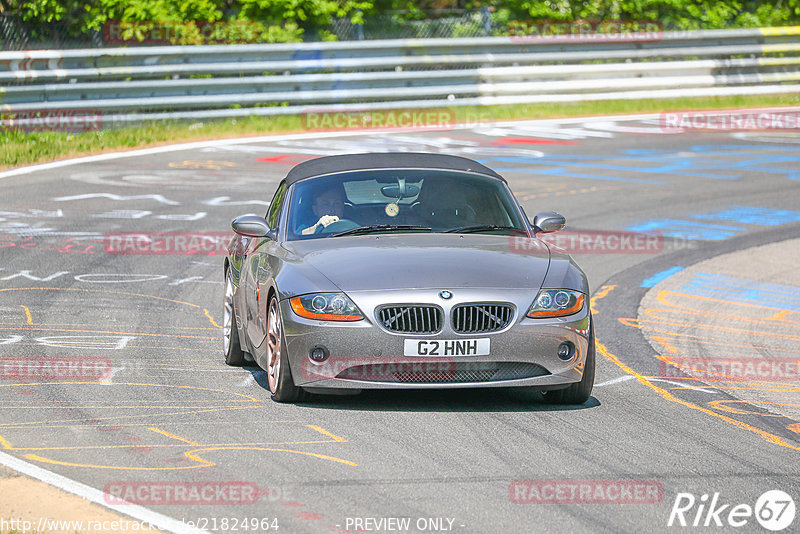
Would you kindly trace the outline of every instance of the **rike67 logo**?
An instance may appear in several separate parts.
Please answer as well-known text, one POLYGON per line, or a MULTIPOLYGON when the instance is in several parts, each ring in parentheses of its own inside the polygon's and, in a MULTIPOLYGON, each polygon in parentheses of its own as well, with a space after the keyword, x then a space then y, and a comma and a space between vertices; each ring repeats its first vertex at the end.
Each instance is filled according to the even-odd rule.
POLYGON ((786 529, 792 525, 795 518, 796 510, 794 501, 790 495, 780 490, 770 490, 763 493, 756 501, 754 506, 744 503, 736 504, 726 503, 720 497, 720 493, 716 492, 712 495, 704 494, 697 498, 693 493, 678 493, 672 507, 667 526, 716 527, 728 527, 739 528, 749 524, 753 517, 765 529, 776 532, 786 529))

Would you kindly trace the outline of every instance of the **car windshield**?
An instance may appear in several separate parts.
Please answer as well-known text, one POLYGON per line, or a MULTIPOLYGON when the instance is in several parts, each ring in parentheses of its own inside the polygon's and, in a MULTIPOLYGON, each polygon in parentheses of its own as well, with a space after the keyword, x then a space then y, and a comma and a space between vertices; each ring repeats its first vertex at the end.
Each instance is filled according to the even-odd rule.
POLYGON ((423 169, 401 169, 397 170, 376 170, 347 172, 303 180, 295 184, 289 205, 287 239, 292 240, 396 232, 451 232, 507 234, 511 232, 526 232, 526 226, 508 189, 500 179, 466 172, 423 169))

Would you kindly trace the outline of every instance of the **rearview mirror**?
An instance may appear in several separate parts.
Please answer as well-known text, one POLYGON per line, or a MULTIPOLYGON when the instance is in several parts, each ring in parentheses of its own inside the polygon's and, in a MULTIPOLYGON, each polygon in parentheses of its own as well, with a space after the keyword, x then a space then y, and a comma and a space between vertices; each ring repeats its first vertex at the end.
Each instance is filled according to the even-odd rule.
POLYGON ((254 215, 243 215, 235 218, 231 223, 232 230, 240 235, 252 237, 264 237, 269 233, 270 229, 266 220, 260 216, 254 215))
POLYGON ((405 183, 401 184, 389 185, 381 187, 381 192, 383 196, 394 199, 410 198, 418 195, 420 190, 418 186, 412 185, 407 185, 405 183))
POLYGON ((566 223, 565 217, 555 212, 541 212, 534 217, 533 224, 536 230, 545 233, 557 232, 563 229, 566 223))

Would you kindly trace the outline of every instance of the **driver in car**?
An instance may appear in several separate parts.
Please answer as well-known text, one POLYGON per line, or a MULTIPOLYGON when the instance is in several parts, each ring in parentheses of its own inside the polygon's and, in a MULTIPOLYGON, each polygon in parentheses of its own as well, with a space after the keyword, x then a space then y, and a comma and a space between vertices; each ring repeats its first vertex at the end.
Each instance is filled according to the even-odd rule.
POLYGON ((314 234, 320 227, 324 228, 333 223, 338 222, 343 215, 344 207, 344 200, 342 192, 335 188, 331 188, 316 197, 312 206, 312 211, 315 217, 318 217, 317 222, 311 226, 301 230, 301 234, 306 235, 314 234))

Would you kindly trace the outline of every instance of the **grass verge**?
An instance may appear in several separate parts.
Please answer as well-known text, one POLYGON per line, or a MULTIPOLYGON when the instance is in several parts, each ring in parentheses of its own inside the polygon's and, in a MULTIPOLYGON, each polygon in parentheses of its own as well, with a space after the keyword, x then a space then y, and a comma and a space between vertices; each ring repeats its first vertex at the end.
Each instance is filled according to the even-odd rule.
MULTIPOLYGON (((308 132, 301 114, 269 117, 250 116, 242 118, 197 122, 174 122, 160 121, 112 130, 101 130, 81 133, 8 131, 0 139, 2 154, 0 169, 79 156, 183 142, 284 133, 308 132)), ((521 119, 561 118, 579 116, 607 114, 648 113, 672 110, 741 108, 745 107, 800 106, 800 91, 796 94, 665 99, 594 101, 478 107, 468 106, 452 108, 457 122, 486 122, 521 119)))

